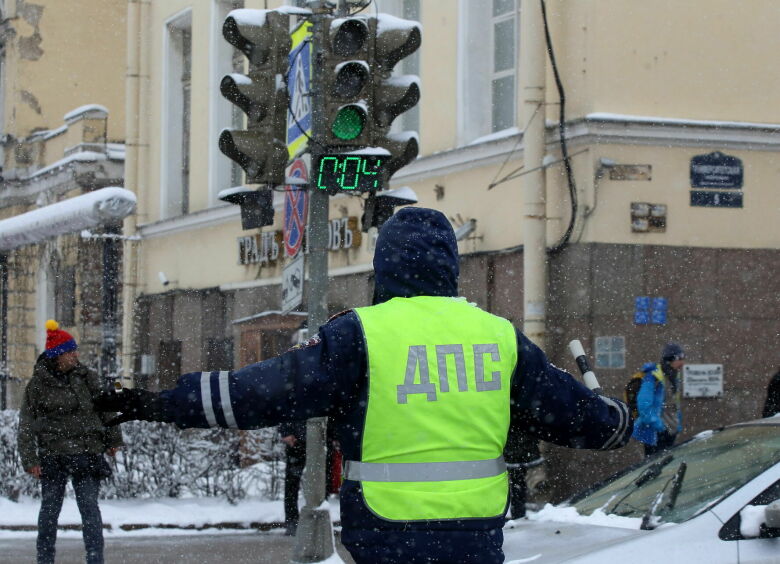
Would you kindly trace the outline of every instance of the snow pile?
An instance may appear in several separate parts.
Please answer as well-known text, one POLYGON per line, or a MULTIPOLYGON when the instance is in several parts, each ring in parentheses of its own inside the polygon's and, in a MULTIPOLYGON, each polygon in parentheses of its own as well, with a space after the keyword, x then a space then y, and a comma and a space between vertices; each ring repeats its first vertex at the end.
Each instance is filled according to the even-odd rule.
POLYGON ((641 522, 641 518, 634 518, 624 517, 612 514, 608 514, 599 509, 594 511, 591 515, 582 515, 577 512, 576 508, 570 507, 554 506, 550 504, 546 504, 539 512, 529 512, 528 516, 528 520, 532 521, 547 522, 563 522, 612 527, 631 529, 639 529, 641 522))
MULTIPOLYGON (((148 536, 180 535, 186 530, 206 529, 209 534, 218 532, 217 526, 225 526, 224 531, 238 532, 244 528, 255 527, 259 524, 276 524, 281 534, 284 517, 282 500, 269 501, 256 496, 234 504, 218 498, 100 500, 100 508, 104 524, 110 527, 105 534, 114 536, 136 534, 148 536)), ((40 504, 39 500, 23 496, 17 504, 0 497, 0 537, 34 536, 40 504)), ((60 526, 81 524, 81 520, 75 500, 66 497, 59 521, 60 526)), ((326 504, 333 522, 339 519, 339 499, 334 496, 326 504)), ((81 537, 81 531, 71 531, 77 537, 81 537)), ((68 532, 60 531, 57 536, 62 536, 68 532)))
POLYGON ((748 505, 740 511, 740 516, 741 520, 740 525, 740 532, 743 537, 750 538, 754 538, 759 537, 761 525, 765 524, 765 515, 766 505, 748 505))

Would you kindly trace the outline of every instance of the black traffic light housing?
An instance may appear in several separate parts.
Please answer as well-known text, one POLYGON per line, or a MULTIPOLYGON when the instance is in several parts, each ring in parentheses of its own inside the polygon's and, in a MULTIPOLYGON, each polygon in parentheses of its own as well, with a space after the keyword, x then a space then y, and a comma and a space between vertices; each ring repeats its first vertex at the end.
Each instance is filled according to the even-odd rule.
POLYGON ((361 219, 361 230, 366 233, 372 227, 380 227, 393 215, 395 207, 406 205, 414 204, 418 202, 417 196, 411 188, 406 186, 395 189, 392 189, 377 193, 371 193, 366 200, 363 215, 361 219))
POLYGON ((421 44, 421 28, 418 22, 397 18, 384 13, 374 18, 362 15, 331 19, 324 49, 325 118, 326 124, 323 143, 326 154, 358 152, 362 149, 384 149, 389 153, 375 170, 381 170, 382 178, 379 188, 386 186, 388 180, 397 170, 418 156, 419 146, 416 132, 389 133, 392 123, 399 115, 415 106, 420 98, 419 78, 411 76, 393 76, 392 71, 399 61, 415 52, 421 44))
POLYGON ((240 206, 242 229, 247 230, 272 225, 274 221, 273 194, 272 190, 255 190, 242 187, 234 189, 223 190, 218 199, 240 206))
POLYGON ((244 169, 248 183, 283 184, 288 156, 286 141, 286 124, 289 96, 283 77, 287 69, 291 40, 289 33, 289 15, 275 10, 262 10, 240 9, 231 11, 226 18, 223 27, 223 37, 247 57, 249 64, 248 76, 236 73, 225 76, 220 83, 220 90, 223 96, 244 111, 247 116, 247 129, 224 129, 219 138, 219 149, 244 169))

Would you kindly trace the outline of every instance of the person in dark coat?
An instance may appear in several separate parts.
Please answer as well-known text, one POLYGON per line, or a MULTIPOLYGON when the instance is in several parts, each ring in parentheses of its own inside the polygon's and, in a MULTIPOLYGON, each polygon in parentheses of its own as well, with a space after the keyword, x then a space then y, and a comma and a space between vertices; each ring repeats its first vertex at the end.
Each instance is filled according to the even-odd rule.
MULTIPOLYGON (((285 535, 290 536, 295 536, 299 519, 298 500, 302 477, 306 463, 306 449, 307 425, 306 421, 294 421, 280 424, 278 430, 282 441, 285 445, 285 486, 284 493, 285 535)), ((333 482, 337 480, 338 476, 334 477, 335 463, 334 458, 338 449, 338 442, 334 440, 333 428, 329 421, 326 431, 326 492, 331 493, 337 493, 338 489, 334 491, 332 487, 333 482)))
POLYGON ((770 380, 767 390, 767 394, 762 414, 762 417, 770 417, 780 412, 780 369, 779 369, 770 380))
POLYGON ((46 348, 37 360, 32 377, 25 389, 20 412, 18 447, 23 468, 40 480, 42 498, 38 521, 37 564, 54 564, 58 519, 64 498, 67 481, 71 478, 82 521, 87 564, 102 564, 104 547, 101 516, 98 504, 99 482, 110 476, 110 468, 103 455, 114 456, 122 443, 121 433, 118 427, 108 427, 104 423, 113 417, 109 414, 96 412, 92 402, 102 391, 97 373, 78 362, 77 342, 52 319, 46 322, 47 331, 46 348))
POLYGON ((285 535, 292 536, 296 533, 299 517, 298 499, 301 481, 306 461, 306 421, 301 421, 283 423, 279 426, 278 431, 285 446, 285 475, 284 498, 285 528, 285 535))
POLYGON ((506 466, 502 456, 512 413, 525 413, 529 435, 566 447, 608 450, 624 446, 631 436, 632 420, 625 403, 593 393, 571 375, 549 363, 544 353, 506 319, 489 314, 458 296, 458 247, 451 224, 440 211, 410 207, 401 209, 380 228, 374 256, 375 283, 373 305, 333 316, 308 342, 280 356, 227 373, 194 373, 182 375, 174 389, 156 393, 135 389, 107 395, 96 402, 100 409, 123 412, 116 422, 135 419, 173 422, 180 427, 211 427, 254 428, 320 416, 332 417, 346 463, 340 496, 342 541, 357 564, 411 564, 418 563, 497 564, 503 562, 503 526, 509 494, 506 466))
POLYGON ((519 421, 512 421, 504 451, 504 458, 506 462, 509 481, 510 497, 509 518, 514 519, 519 519, 526 516, 526 505, 528 494, 528 488, 526 480, 529 465, 541 463, 541 455, 539 447, 539 441, 528 433, 524 424, 519 421))

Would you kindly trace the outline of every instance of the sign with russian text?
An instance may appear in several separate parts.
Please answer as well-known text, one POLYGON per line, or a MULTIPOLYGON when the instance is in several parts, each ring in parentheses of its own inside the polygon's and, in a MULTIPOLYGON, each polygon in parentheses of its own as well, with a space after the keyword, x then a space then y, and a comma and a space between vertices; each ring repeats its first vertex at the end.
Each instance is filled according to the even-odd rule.
POLYGON ((723 365, 719 364, 686 364, 683 368, 683 396, 691 398, 716 397, 723 397, 723 365))
POLYGON ((716 151, 705 155, 694 156, 690 163, 691 188, 705 188, 738 189, 743 187, 743 165, 741 159, 716 151))
POLYGON ((264 265, 275 263, 279 257, 282 235, 282 231, 270 231, 252 235, 238 237, 239 264, 243 265, 258 264, 264 265))

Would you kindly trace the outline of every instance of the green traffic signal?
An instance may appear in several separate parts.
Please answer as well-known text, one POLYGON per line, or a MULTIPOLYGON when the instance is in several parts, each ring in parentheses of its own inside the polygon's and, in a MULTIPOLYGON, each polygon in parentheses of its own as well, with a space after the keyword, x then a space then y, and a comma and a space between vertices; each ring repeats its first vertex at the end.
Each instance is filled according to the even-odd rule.
POLYGON ((362 133, 366 123, 366 113, 364 109, 356 105, 348 105, 341 107, 336 115, 331 127, 331 131, 336 138, 341 140, 348 141, 355 139, 362 133))

